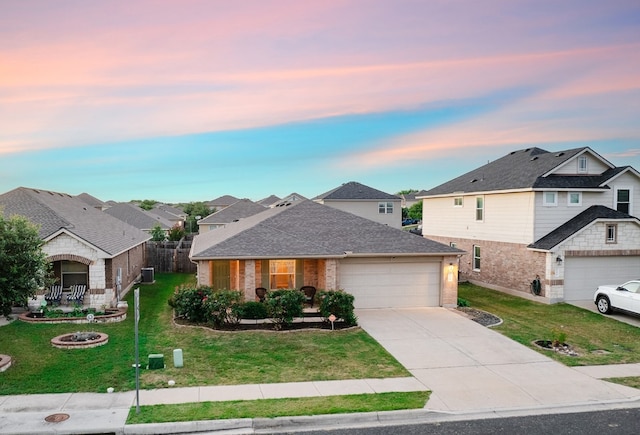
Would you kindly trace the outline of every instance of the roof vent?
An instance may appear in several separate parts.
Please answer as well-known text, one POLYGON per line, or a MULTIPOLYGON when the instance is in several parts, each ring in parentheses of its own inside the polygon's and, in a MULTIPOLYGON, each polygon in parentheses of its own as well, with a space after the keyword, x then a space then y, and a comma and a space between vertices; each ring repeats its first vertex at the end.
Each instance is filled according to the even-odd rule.
POLYGON ((538 156, 535 156, 531 158, 531 161, 534 161, 538 159, 538 156))
POLYGON ((564 155, 566 153, 562 152, 560 152, 555 155, 556 157, 560 157, 564 155))
POLYGON ((516 151, 512 151, 511 153, 510 151, 510 155, 512 155, 516 153, 516 151))
POLYGON ((475 183, 477 180, 478 182, 478 180, 474 178, 474 179, 471 180, 470 183, 475 183))
POLYGON ((524 150, 525 153, 530 151, 532 149, 528 148, 524 150))

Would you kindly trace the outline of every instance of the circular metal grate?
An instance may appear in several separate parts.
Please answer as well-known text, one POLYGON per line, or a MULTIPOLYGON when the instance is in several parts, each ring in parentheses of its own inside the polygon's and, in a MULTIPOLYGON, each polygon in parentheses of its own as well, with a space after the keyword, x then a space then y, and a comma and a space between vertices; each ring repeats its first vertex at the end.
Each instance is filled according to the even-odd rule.
POLYGON ((56 413, 45 417, 45 421, 52 423, 56 423, 61 422, 66 420, 70 417, 69 414, 63 413, 56 413))

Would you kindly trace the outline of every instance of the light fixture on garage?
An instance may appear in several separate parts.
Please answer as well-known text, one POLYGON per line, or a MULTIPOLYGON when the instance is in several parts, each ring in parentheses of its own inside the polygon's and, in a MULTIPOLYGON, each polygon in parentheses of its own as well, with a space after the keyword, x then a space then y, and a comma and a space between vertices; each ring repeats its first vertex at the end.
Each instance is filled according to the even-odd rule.
POLYGON ((453 263, 450 263, 449 266, 449 272, 452 273, 453 273, 454 268, 453 263))
POLYGON ((563 260, 561 256, 559 254, 556 259, 556 264, 559 266, 561 266, 563 262, 563 260))

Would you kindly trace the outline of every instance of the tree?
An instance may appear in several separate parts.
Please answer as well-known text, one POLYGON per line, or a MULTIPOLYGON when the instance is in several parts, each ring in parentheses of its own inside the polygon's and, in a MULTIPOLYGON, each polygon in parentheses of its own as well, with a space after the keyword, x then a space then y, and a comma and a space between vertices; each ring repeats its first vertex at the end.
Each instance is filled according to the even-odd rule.
POLYGON ((176 224, 169 231, 168 235, 168 239, 171 241, 178 241, 185 235, 185 231, 180 225, 176 224))
POLYGON ((422 215, 423 201, 420 200, 408 208, 408 213, 409 217, 410 217, 417 220, 422 220, 422 215))
POLYGON ((46 286, 49 282, 50 263, 46 259, 46 254, 41 250, 44 243, 39 236, 37 226, 21 216, 13 216, 7 219, 0 214, 0 314, 8 317, 14 304, 26 306, 28 298, 34 295, 38 289, 46 286))
POLYGON ((207 216, 212 213, 208 206, 203 202, 193 202, 186 204, 183 208, 183 210, 188 216, 186 220, 185 227, 191 232, 197 232, 198 226, 197 221, 207 216))
POLYGON ((157 224, 152 228, 151 233, 152 237, 152 241, 164 241, 166 236, 165 237, 165 232, 160 225, 161 224, 157 224))
POLYGON ((158 202, 159 201, 146 199, 139 202, 139 207, 147 211, 153 209, 154 207, 158 202))

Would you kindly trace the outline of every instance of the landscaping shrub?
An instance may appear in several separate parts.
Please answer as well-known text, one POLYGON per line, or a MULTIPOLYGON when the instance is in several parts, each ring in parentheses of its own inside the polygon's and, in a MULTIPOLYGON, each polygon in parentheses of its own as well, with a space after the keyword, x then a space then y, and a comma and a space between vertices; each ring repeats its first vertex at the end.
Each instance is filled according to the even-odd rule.
POLYGON ((262 303, 254 301, 250 301, 245 303, 240 306, 240 314, 241 318, 246 319, 265 319, 268 314, 266 305, 262 303))
POLYGON ((213 293, 212 289, 207 287, 189 288, 191 287, 179 287, 169 301, 169 305, 173 306, 177 317, 181 317, 193 322, 199 323, 203 323, 207 321, 207 313, 204 307, 204 303, 213 293))
POLYGON ((205 314, 205 321, 211 323, 215 326, 221 326, 235 324, 239 322, 240 318, 240 307, 243 300, 243 296, 241 292, 233 290, 218 290, 204 297, 202 303, 205 314))
POLYGON ((270 291, 267 295, 265 302, 267 309, 268 316, 272 318, 276 326, 276 329, 280 329, 284 324, 290 325, 295 317, 301 317, 303 314, 303 305, 305 298, 303 293, 294 289, 287 289, 283 290, 278 290, 270 291))
POLYGON ((327 320, 332 313, 336 318, 344 320, 346 324, 351 326, 357 324, 357 318, 354 313, 354 296, 341 290, 335 291, 322 291, 319 293, 320 305, 320 314, 327 320))
POLYGON ((470 306, 469 302, 465 299, 461 298, 458 298, 457 301, 457 306, 460 307, 468 307, 470 306))

